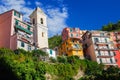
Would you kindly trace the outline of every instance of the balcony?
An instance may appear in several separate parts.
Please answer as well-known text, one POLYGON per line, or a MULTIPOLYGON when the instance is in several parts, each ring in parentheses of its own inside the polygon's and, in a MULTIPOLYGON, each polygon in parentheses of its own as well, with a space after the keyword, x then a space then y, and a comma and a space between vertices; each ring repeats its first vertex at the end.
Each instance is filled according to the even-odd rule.
POLYGON ((96 44, 103 45, 101 44, 106 45, 111 43, 109 42, 95 42, 95 44, 96 44))
POLYGON ((104 47, 101 48, 97 47, 96 50, 107 51, 113 51, 117 49, 114 48, 102 48, 104 47))
POLYGON ((19 33, 16 35, 18 36, 17 39, 27 42, 32 43, 33 41, 32 36, 25 34, 24 35, 19 33))
POLYGON ((107 35, 98 35, 92 34, 92 37, 110 37, 107 35))
POLYGON ((110 58, 114 56, 115 55, 109 54, 105 55, 99 54, 95 57, 100 58, 110 58))
POLYGON ((117 65, 114 61, 114 63, 109 62, 111 63, 102 63, 105 65, 112 65, 116 66, 117 65))
POLYGON ((32 27, 26 23, 22 22, 18 20, 15 20, 15 28, 25 32, 29 34, 30 34, 34 33, 32 31, 32 27))
POLYGON ((78 44, 74 44, 73 46, 68 49, 69 50, 84 50, 81 48, 83 47, 78 44))
POLYGON ((72 47, 67 50, 79 50, 79 51, 84 49, 80 48, 74 48, 72 47))

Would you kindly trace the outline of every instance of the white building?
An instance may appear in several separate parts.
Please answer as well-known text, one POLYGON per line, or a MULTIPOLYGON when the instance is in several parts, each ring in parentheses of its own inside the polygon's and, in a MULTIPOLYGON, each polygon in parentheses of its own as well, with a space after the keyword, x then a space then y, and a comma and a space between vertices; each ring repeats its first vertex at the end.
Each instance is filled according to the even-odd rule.
POLYGON ((30 20, 33 25, 34 25, 33 32, 34 38, 35 46, 39 48, 39 49, 44 48, 48 48, 48 32, 47 21, 47 17, 45 13, 38 7, 37 7, 30 16, 30 20))
POLYGON ((52 58, 56 58, 56 52, 54 50, 46 48, 42 48, 42 51, 46 52, 48 54, 49 58, 52 57, 52 58))

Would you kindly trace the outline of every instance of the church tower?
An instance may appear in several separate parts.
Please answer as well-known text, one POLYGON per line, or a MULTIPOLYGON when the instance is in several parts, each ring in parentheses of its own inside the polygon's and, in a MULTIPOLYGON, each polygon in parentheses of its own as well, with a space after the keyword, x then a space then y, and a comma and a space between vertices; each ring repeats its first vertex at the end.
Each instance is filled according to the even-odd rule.
POLYGON ((48 48, 48 32, 47 21, 47 17, 45 13, 38 7, 32 12, 32 14, 30 16, 30 20, 34 27, 33 33, 34 37, 35 46, 36 46, 41 49, 42 48, 48 48))

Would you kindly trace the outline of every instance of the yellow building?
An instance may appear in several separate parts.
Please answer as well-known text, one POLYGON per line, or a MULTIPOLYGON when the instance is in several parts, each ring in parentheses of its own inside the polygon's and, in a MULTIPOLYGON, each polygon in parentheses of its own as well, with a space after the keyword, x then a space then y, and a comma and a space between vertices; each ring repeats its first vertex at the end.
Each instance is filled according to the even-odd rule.
POLYGON ((82 44, 80 40, 81 39, 75 38, 70 38, 66 40, 59 46, 59 55, 62 55, 71 56, 75 55, 81 58, 82 59, 84 59, 83 51, 82 44))

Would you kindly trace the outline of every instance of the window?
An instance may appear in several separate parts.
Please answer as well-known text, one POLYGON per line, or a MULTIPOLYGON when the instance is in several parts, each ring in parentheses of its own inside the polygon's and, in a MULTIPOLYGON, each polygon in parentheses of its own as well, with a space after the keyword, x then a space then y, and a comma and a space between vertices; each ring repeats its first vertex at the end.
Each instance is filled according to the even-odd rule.
POLYGON ((108 51, 109 56, 111 56, 110 51, 108 51))
POLYGON ((75 31, 78 31, 80 29, 76 28, 75 27, 75 31))
POLYGON ((30 27, 29 24, 27 29, 30 30, 30 27))
POLYGON ((50 48, 50 53, 52 56, 52 50, 50 48))
POLYGON ((15 22, 15 25, 19 25, 17 24, 19 23, 17 19, 15 22))
POLYGON ((24 47, 25 46, 24 42, 21 42, 21 47, 24 47))
POLYGON ((80 48, 78 44, 74 44, 74 46, 77 50, 78 49, 80 48))
POLYGON ((72 32, 72 28, 70 28, 70 32, 72 32))
POLYGON ((110 57, 110 62, 113 63, 112 59, 110 57))
POLYGON ((99 50, 98 53, 99 57, 101 54, 99 50))
POLYGON ((44 32, 42 32, 42 37, 44 37, 44 32))
POLYGON ((78 37, 78 34, 76 34, 76 37, 78 37))
POLYGON ((107 38, 105 38, 105 42, 107 43, 107 38))
POLYGON ((104 36, 104 33, 100 33, 100 36, 104 36))
POLYGON ((14 12, 14 16, 16 16, 20 18, 20 13, 19 13, 15 11, 14 12))
POLYGON ((28 50, 31 50, 31 46, 29 44, 28 46, 28 50))
POLYGON ((102 63, 102 59, 100 57, 100 63, 102 63))
POLYGON ((95 42, 99 42, 98 38, 94 38, 94 40, 95 42))
POLYGON ((35 24, 35 20, 34 17, 32 22, 34 23, 32 24, 35 24))
POLYGON ((42 25, 43 23, 43 18, 40 19, 41 23, 42 25))
POLYGON ((71 34, 71 37, 73 37, 73 34, 71 34))

